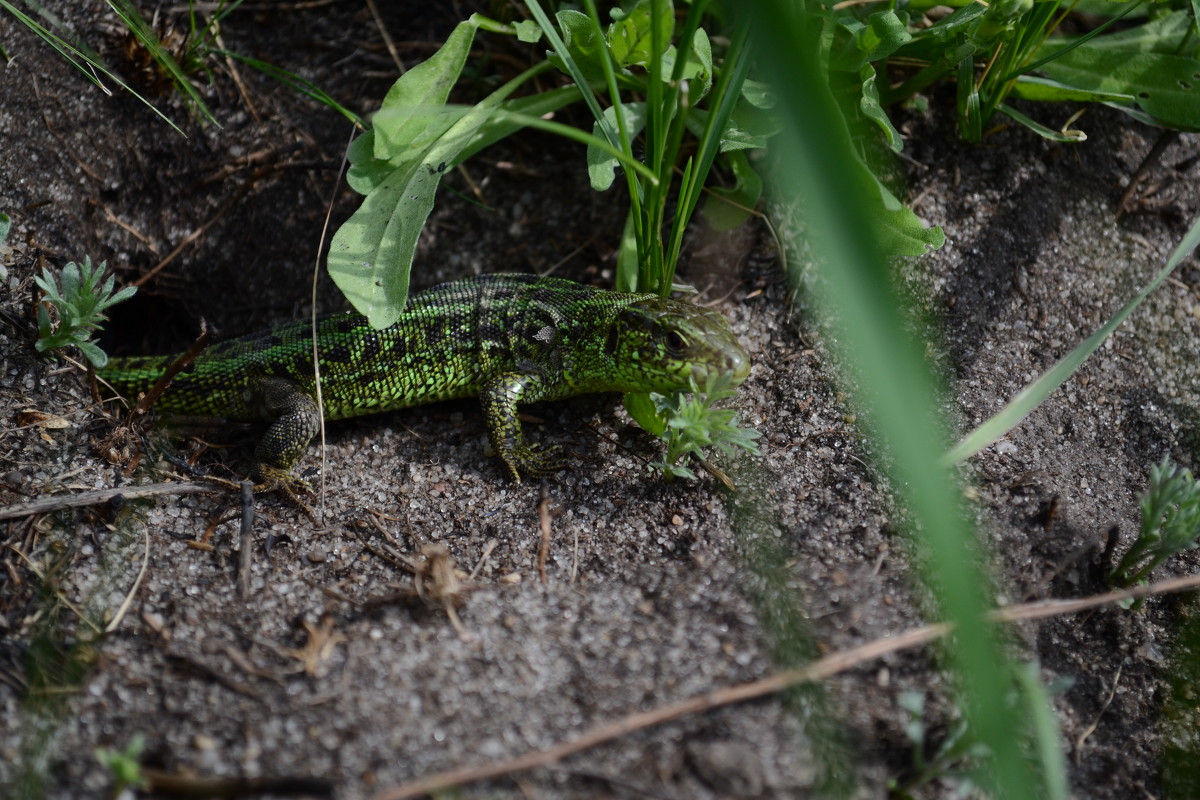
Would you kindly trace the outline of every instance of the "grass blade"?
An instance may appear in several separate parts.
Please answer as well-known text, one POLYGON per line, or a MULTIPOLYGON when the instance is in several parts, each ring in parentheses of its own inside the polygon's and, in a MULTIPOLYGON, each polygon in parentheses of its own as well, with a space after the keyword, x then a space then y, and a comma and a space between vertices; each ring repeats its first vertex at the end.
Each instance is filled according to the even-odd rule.
POLYGON ((1200 219, 1197 219, 1162 269, 1141 291, 1094 333, 1047 371, 1021 391, 998 412, 973 430, 941 458, 941 464, 948 466, 958 463, 976 454, 1015 427, 1071 376, 1103 342, 1174 270, 1200 243, 1200 219))
POLYGON ((1041 797, 1037 781, 1020 747, 1021 717, 1008 701, 1015 666, 1005 659, 993 626, 983 621, 987 582, 976 556, 977 545, 959 505, 961 495, 950 472, 938 463, 943 432, 935 416, 937 394, 919 345, 907 332, 884 253, 870 228, 860 224, 868 215, 869 181, 856 164, 845 122, 807 42, 821 22, 805 19, 791 0, 761 0, 754 4, 754 51, 766 75, 786 76, 787 86, 779 86, 779 111, 787 124, 777 141, 783 155, 777 181, 780 187, 803 187, 807 198, 805 228, 824 268, 818 300, 827 311, 847 352, 843 363, 852 366, 862 408, 885 456, 883 460, 899 499, 910 512, 923 575, 945 619, 957 624, 957 637, 948 645, 949 662, 958 674, 971 734, 991 752, 986 778, 998 798, 1041 797))

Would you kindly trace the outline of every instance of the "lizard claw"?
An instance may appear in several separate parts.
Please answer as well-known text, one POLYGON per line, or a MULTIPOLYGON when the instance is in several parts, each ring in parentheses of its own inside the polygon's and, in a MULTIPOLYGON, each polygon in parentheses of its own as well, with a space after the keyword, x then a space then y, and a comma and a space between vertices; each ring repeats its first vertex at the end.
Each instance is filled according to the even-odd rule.
POLYGON ((279 491, 311 518, 313 510, 301 499, 300 494, 314 495, 315 491, 309 482, 293 474, 288 470, 259 463, 255 471, 255 477, 261 481, 252 487, 255 494, 279 491))
POLYGON ((558 445, 521 444, 502 456, 514 481, 519 483, 523 473, 531 477, 539 477, 551 474, 567 466, 565 454, 558 445))

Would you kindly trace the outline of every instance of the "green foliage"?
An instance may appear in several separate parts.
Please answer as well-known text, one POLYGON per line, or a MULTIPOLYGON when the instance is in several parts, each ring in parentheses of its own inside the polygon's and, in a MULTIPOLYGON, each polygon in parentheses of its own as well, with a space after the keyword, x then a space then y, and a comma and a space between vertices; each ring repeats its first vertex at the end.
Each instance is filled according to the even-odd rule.
POLYGON ((139 733, 133 736, 124 750, 117 751, 106 748, 97 748, 95 754, 98 760, 112 773, 115 784, 110 794, 114 797, 119 796, 127 787, 139 788, 144 786, 146 782, 141 772, 139 759, 145 747, 145 736, 139 733))
POLYGON ((729 456, 738 448, 757 455, 759 433, 752 429, 739 428, 738 412, 730 409, 717 408, 717 404, 734 396, 735 392, 728 375, 710 373, 703 387, 697 385, 693 378, 689 392, 680 391, 669 394, 650 393, 649 397, 662 421, 661 432, 653 429, 661 426, 647 426, 651 431, 662 435, 668 447, 663 460, 649 463, 650 468, 659 472, 668 480, 678 477, 695 480, 696 475, 686 464, 688 457, 699 454, 704 448, 714 447, 729 456))
POLYGON ((955 784, 960 796, 969 796, 971 791, 976 789, 972 775, 981 761, 987 757, 989 751, 976 738, 969 736, 966 718, 960 715, 948 724, 938 741, 930 741, 930 725, 925 715, 926 695, 922 692, 909 690, 899 693, 897 701, 909 717, 903 731, 912 747, 912 763, 909 777, 903 780, 889 779, 889 790, 894 797, 910 800, 917 789, 935 780, 949 780, 955 784))
MULTIPOLYGON (((602 26, 593 1, 584 3, 586 12, 563 8, 551 19, 536 0, 526 0, 533 19, 510 27, 477 15, 459 25, 435 55, 397 80, 365 134, 351 148, 350 185, 365 196, 362 207, 336 232, 328 260, 331 275, 353 305, 379 327, 390 323, 404 307, 415 249, 443 172, 488 145, 527 125, 549 130, 586 144, 592 186, 602 192, 615 181, 617 165, 623 166, 631 207, 618 263, 617 289, 669 293, 685 229, 697 205, 713 162, 724 152, 737 182, 730 199, 753 206, 761 192, 761 181, 739 150, 762 147, 780 128, 771 110, 774 99, 761 84, 745 81, 750 62, 745 46, 745 25, 735 28, 718 59, 708 33, 699 26, 709 0, 692 2, 677 34, 675 9, 668 0, 642 0, 611 12, 612 22, 602 26), (463 68, 477 29, 535 41, 544 37, 552 49, 537 63, 473 107, 449 107, 447 99, 463 68), (554 67, 573 77, 574 84, 509 101, 508 96, 532 77, 554 67), (581 98, 593 113, 594 125, 590 133, 539 118, 581 98), (683 147, 685 135, 696 139, 695 146, 683 147), (667 209, 675 210, 668 226, 667 209)), ((726 213, 724 225, 737 218, 726 213)))
POLYGON ((1181 552, 1194 548, 1200 535, 1200 488, 1190 471, 1173 466, 1165 459, 1151 469, 1149 487, 1140 500, 1142 522, 1136 539, 1110 575, 1110 579, 1115 585, 1127 587, 1144 581, 1151 571, 1165 560, 1181 552))
POLYGON ((1089 4, 1088 14, 1109 19, 1086 35, 1069 37, 1052 35, 1075 4, 1053 0, 1000 0, 989 4, 968 3, 940 19, 924 17, 934 4, 922 2, 908 5, 903 11, 851 4, 825 10, 823 63, 835 84, 858 87, 845 95, 857 99, 847 109, 880 127, 893 149, 900 150, 901 141, 886 114, 886 108, 911 98, 939 80, 954 80, 958 86, 957 107, 960 132, 969 141, 979 141, 1000 112, 1043 136, 1060 141, 1082 141, 1084 134, 1052 129, 1011 108, 1006 102, 1009 96, 1047 102, 1107 102, 1148 123, 1186 131, 1200 130, 1200 87, 1197 54, 1195 2, 1165 13, 1149 13, 1142 22, 1116 33, 1106 33, 1111 24, 1141 9, 1145 1, 1089 4), (881 89, 876 78, 902 69, 910 76, 895 88, 881 89), (1031 75, 1040 70, 1046 77, 1031 75))
MULTIPOLYGON (((958 708, 941 733, 940 739, 932 741, 930 733, 938 728, 929 724, 925 714, 926 695, 916 691, 904 691, 896 700, 910 717, 903 731, 912 746, 912 764, 908 777, 903 780, 889 779, 889 790, 895 797, 908 800, 921 794, 916 790, 936 780, 948 781, 954 786, 956 796, 967 797, 983 794, 982 789, 989 781, 985 768, 992 755, 990 749, 971 733, 967 716, 958 708)), ((1022 665, 1014 665, 1013 684, 1007 699, 1009 706, 1022 703, 1023 723, 1019 736, 1030 763, 1036 765, 1046 789, 1046 798, 1069 798, 1062 742, 1049 696, 1066 691, 1074 682, 1069 678, 1060 679, 1047 688, 1040 681, 1038 663, 1030 662, 1022 665)))
POLYGON ((89 257, 80 265, 70 261, 61 272, 61 288, 51 273, 44 269, 41 276, 35 276, 35 281, 45 294, 44 301, 37 306, 38 339, 34 346, 41 353, 73 345, 80 349, 93 366, 101 368, 107 364, 108 356, 91 340, 91 336, 107 318, 104 312, 110 307, 133 296, 137 287, 126 287, 113 294, 114 277, 110 276, 104 281, 105 262, 94 268, 89 257), (57 324, 52 318, 47 305, 56 311, 57 324))

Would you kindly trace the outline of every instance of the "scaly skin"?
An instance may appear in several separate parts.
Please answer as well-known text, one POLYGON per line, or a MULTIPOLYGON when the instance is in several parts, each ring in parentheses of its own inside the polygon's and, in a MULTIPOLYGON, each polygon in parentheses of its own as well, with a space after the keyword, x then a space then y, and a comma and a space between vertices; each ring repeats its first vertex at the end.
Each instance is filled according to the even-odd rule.
MULTIPOLYGON (((518 404, 560 399, 591 392, 667 392, 687 387, 690 376, 702 385, 710 371, 729 373, 738 384, 750 373, 748 357, 719 313, 649 294, 629 294, 590 288, 567 280, 520 274, 495 274, 449 282, 412 296, 400 319, 386 330, 373 330, 362 315, 350 313, 320 318, 317 331, 325 419, 337 420, 448 399, 479 396, 493 447, 504 461, 513 480, 549 473, 563 466, 557 450, 526 444, 517 414, 518 404)), ((295 483, 289 472, 319 428, 309 322, 298 322, 213 345, 180 372, 155 405, 162 413, 270 423, 256 450, 256 477, 267 483, 295 483)), ((149 390, 176 356, 116 358, 99 374, 127 398, 149 390)))

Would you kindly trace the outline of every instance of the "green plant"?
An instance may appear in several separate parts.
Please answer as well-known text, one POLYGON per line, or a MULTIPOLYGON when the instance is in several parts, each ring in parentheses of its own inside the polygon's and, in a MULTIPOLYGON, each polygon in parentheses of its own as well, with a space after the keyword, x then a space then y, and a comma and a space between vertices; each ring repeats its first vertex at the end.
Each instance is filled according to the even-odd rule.
POLYGON ((53 275, 46 269, 34 279, 46 296, 37 307, 38 337, 34 347, 41 353, 69 346, 78 347, 93 366, 102 367, 108 363, 108 356, 91 340, 91 336, 107 318, 104 312, 110 307, 133 296, 137 287, 126 287, 113 294, 115 278, 111 275, 102 283, 106 266, 105 262, 94 268, 89 257, 80 265, 70 261, 61 272, 61 291, 53 275), (49 308, 56 310, 57 322, 52 319, 49 308))
POLYGON ((146 780, 140 769, 139 759, 145 747, 145 736, 139 733, 133 736, 124 750, 111 750, 107 748, 97 748, 94 755, 113 775, 115 781, 110 796, 117 797, 128 788, 140 788, 145 786, 146 780))
POLYGON ((954 12, 944 16, 931 16, 938 4, 923 0, 900 7, 841 4, 826 12, 824 62, 834 79, 859 100, 857 113, 879 125, 896 151, 902 144, 884 109, 909 99, 940 80, 952 80, 957 86, 957 115, 961 134, 970 141, 979 141, 1000 113, 1045 137, 1062 142, 1082 141, 1087 136, 1064 125, 1056 129, 1039 123, 1009 105, 1009 97, 1046 102, 1101 102, 1116 106, 1147 123, 1183 130, 1200 130, 1200 105, 1197 101, 1196 70, 1195 5, 1182 3, 1172 12, 1167 4, 1154 4, 1148 13, 1144 2, 1106 3, 1052 0, 1002 0, 990 3, 953 2, 954 12), (1076 6, 1107 21, 1083 35, 1052 35, 1076 6), (1106 33, 1121 18, 1135 19, 1140 13, 1144 20, 1117 33, 1106 33))
POLYGON ((686 464, 687 458, 713 446, 728 456, 738 448, 754 454, 758 453, 757 439, 761 437, 757 431, 739 427, 738 412, 729 409, 717 408, 716 404, 734 396, 735 392, 727 375, 709 374, 704 386, 698 386, 692 378, 690 393, 676 392, 669 395, 654 393, 649 395, 655 406, 660 424, 647 430, 664 438, 668 450, 662 460, 651 462, 649 467, 660 472, 667 480, 678 477, 695 479, 696 475, 686 464))
POLYGON ((365 197, 361 207, 335 234, 328 261, 330 275, 354 306, 380 328, 391 323, 404 307, 417 238, 431 210, 434 194, 444 172, 484 147, 526 126, 543 128, 586 144, 592 187, 602 191, 612 185, 617 164, 624 166, 631 206, 618 262, 617 288, 669 294, 686 224, 696 207, 713 162, 721 152, 729 152, 741 199, 757 200, 750 163, 731 154, 762 146, 779 127, 768 110, 774 100, 761 84, 745 81, 750 62, 744 23, 734 29, 721 59, 700 23, 709 0, 690 3, 680 34, 675 36, 675 11, 669 0, 639 0, 625 10, 613 9, 611 25, 602 26, 593 0, 584 3, 587 13, 564 8, 551 21, 537 0, 525 0, 533 19, 509 27, 476 14, 459 25, 436 54, 395 81, 368 131, 351 146, 349 184, 365 197), (526 42, 546 38, 553 51, 471 108, 450 107, 446 98, 460 75, 477 29, 513 35, 526 42), (591 134, 538 117, 582 99, 595 117, 591 134), (512 100, 508 97, 527 81, 553 67, 571 76, 575 84, 512 100), (672 203, 675 210, 666 236, 666 214, 672 203), (685 148, 686 133, 696 142, 685 148), (682 176, 673 190, 676 170, 682 176))
POLYGON ((1190 471, 1173 466, 1165 459, 1151 468, 1149 486, 1140 500, 1142 522, 1136 539, 1110 575, 1110 581, 1119 586, 1127 587, 1144 581, 1151 571, 1165 560, 1176 554, 1195 547, 1200 536, 1200 488, 1190 471))
MULTIPOLYGON (((906 780, 889 779, 889 792, 901 800, 911 800, 916 790, 935 780, 950 780, 955 786, 955 796, 968 797, 982 794, 980 777, 992 751, 971 734, 967 718, 958 707, 940 739, 936 743, 930 740, 931 730, 925 715, 926 694, 916 691, 900 692, 897 702, 910 716, 903 730, 912 747, 912 767, 906 780)), ((1015 665, 1013 687, 1008 696, 1009 704, 1023 703, 1023 724, 1020 733, 1021 743, 1027 750, 1040 749, 1035 760, 1042 772, 1041 777, 1049 797, 1067 798, 1068 794, 1061 740, 1049 696, 1065 692, 1074 684, 1071 678, 1058 678, 1048 687, 1042 687, 1037 662, 1015 665)))
POLYGON ((904 733, 912 748, 912 762, 909 776, 905 780, 889 779, 889 792, 895 797, 910 800, 915 790, 934 780, 950 779, 956 783, 960 796, 968 795, 975 785, 971 774, 988 754, 987 748, 968 735, 967 721, 961 714, 948 724, 943 735, 936 744, 930 741, 930 726, 925 716, 926 693, 911 690, 899 693, 897 702, 908 715, 908 720, 904 727, 904 733))

